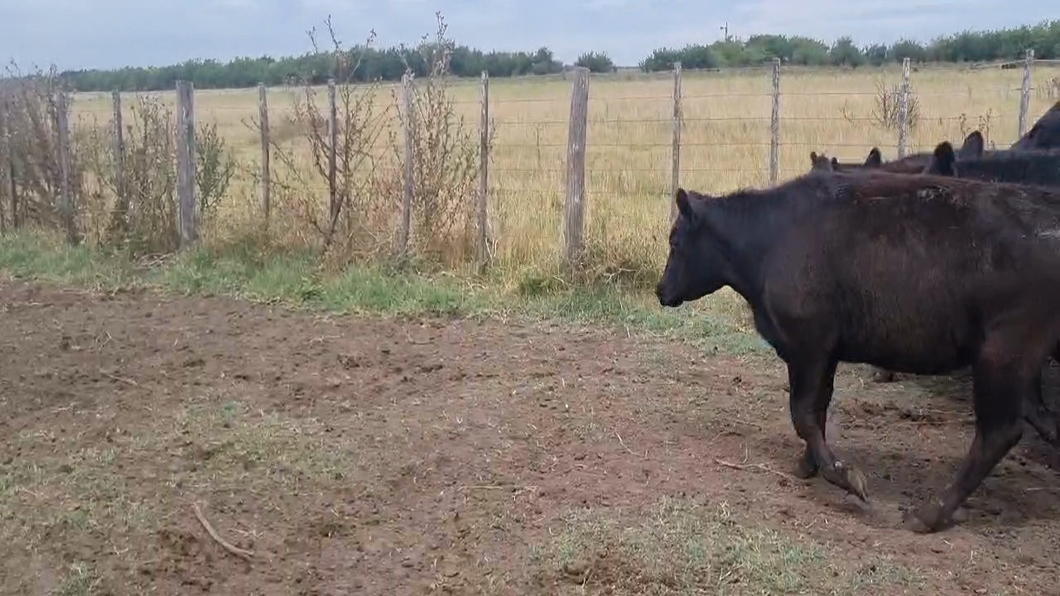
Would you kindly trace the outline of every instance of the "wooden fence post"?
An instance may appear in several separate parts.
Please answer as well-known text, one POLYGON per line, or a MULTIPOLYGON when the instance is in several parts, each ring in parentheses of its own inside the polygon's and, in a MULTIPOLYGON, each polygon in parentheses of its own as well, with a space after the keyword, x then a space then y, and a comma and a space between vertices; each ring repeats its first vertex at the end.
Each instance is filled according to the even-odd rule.
POLYGON ((11 105, 11 101, 6 91, 0 90, 0 110, 5 114, 6 128, 2 145, 6 154, 0 154, 1 163, 0 168, 6 167, 7 175, 6 180, 0 180, 6 184, 10 207, 10 226, 14 229, 18 229, 20 225, 17 179, 15 165, 14 134, 14 125, 15 117, 11 105))
POLYGON ((133 207, 127 192, 125 182, 125 164, 123 128, 123 119, 121 97, 119 90, 113 90, 112 94, 113 128, 114 135, 113 140, 115 186, 116 200, 125 207, 125 216, 129 215, 128 210, 133 207))
POLYGON ((680 182, 680 159, 682 116, 682 77, 681 73, 682 67, 681 61, 673 63, 673 108, 672 155, 671 190, 669 198, 670 208, 670 218, 671 226, 677 217, 678 213, 676 202, 676 195, 680 182))
POLYGON ((0 234, 6 234, 8 223, 5 212, 8 202, 6 198, 7 191, 11 188, 8 181, 9 177, 13 177, 13 173, 10 169, 10 141, 7 132, 7 106, 6 91, 0 83, 0 234))
POLYGON ((328 78, 328 85, 328 174, 329 196, 329 211, 332 224, 332 231, 337 221, 338 211, 341 207, 339 200, 337 182, 337 165, 338 133, 336 87, 336 82, 334 78, 328 78))
POLYGON ((78 238, 76 218, 76 200, 72 186, 72 156, 71 152, 68 117, 69 113, 69 99, 67 93, 61 88, 58 93, 57 104, 57 116, 58 156, 60 175, 60 187, 59 210, 61 219, 65 229, 68 243, 74 245, 78 244, 78 238))
POLYGON ((1029 108, 1032 70, 1034 61, 1034 49, 1027 49, 1025 55, 1025 59, 1019 108, 1018 127, 1017 139, 1023 136, 1026 130, 1027 119, 1029 108))
POLYGON ((780 123, 780 72, 781 62, 779 58, 774 58, 772 66, 772 101, 770 155, 769 160, 769 176, 770 184, 774 185, 777 184, 779 177, 779 145, 780 123))
POLYGON ((570 112, 567 157, 566 188, 566 196, 563 231, 564 253, 564 265, 570 272, 579 265, 583 243, 586 175, 585 166, 590 69, 583 67, 575 67, 570 112))
POLYGON ((262 155, 261 160, 261 194, 264 219, 264 230, 268 231, 270 218, 271 188, 270 161, 270 140, 269 117, 267 102, 267 91, 264 83, 259 83, 258 87, 259 95, 259 121, 262 155))
POLYGON ((899 131, 898 148, 898 159, 906 156, 907 143, 908 106, 909 92, 910 64, 910 59, 907 57, 903 59, 903 68, 902 81, 900 91, 898 121, 899 131))
POLYGON ((488 71, 483 70, 481 74, 481 112, 480 135, 480 167, 479 192, 477 206, 476 258, 480 275, 484 272, 489 261, 488 244, 488 175, 490 128, 489 115, 489 78, 488 71))
POLYGON ((192 82, 182 80, 176 82, 177 96, 177 190, 179 205, 179 218, 180 248, 188 247, 197 241, 197 225, 196 150, 194 107, 194 90, 192 82))
POLYGON ((405 128, 404 173, 401 214, 397 239, 396 253, 401 260, 407 255, 410 232, 414 182, 414 154, 415 133, 414 129, 416 116, 414 112, 412 75, 408 72, 402 76, 403 104, 405 116, 405 128))

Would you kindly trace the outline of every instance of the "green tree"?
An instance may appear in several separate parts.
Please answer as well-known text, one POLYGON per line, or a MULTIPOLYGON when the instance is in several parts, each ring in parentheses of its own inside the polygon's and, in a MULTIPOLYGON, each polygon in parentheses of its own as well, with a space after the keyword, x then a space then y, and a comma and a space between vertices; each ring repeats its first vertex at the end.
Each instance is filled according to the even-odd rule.
POLYGON ((606 53, 588 52, 583 54, 575 61, 575 65, 587 68, 594 73, 605 73, 614 72, 616 69, 615 65, 611 58, 606 53))

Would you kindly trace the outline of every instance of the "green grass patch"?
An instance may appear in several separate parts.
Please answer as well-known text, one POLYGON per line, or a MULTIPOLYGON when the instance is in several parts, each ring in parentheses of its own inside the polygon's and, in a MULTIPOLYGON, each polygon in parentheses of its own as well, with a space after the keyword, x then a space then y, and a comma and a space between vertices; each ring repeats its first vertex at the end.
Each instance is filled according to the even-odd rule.
POLYGON ((656 595, 716 594, 721 595, 809 594, 854 595, 862 589, 873 588, 870 594, 888 588, 917 586, 924 580, 919 572, 883 559, 866 565, 840 565, 827 546, 806 539, 793 537, 738 518, 724 505, 704 506, 689 500, 664 498, 645 512, 619 522, 620 512, 615 510, 583 509, 570 512, 563 521, 565 526, 547 543, 536 547, 535 556, 540 572, 560 585, 575 588, 560 593, 594 593, 656 595))
POLYGON ((167 259, 137 263, 119 253, 109 253, 85 246, 71 247, 55 236, 31 231, 0 237, 0 270, 14 277, 75 286, 114 290, 138 286, 179 293, 231 295, 251 300, 341 312, 395 316, 431 315, 560 318, 573 322, 613 325, 691 341, 703 349, 746 355, 768 347, 751 331, 738 325, 739 301, 730 294, 720 293, 679 309, 662 309, 649 290, 612 283, 577 287, 528 278, 509 290, 499 279, 397 271, 381 267, 351 267, 339 273, 324 273, 318 266, 317 256, 309 251, 267 248, 248 242, 198 248, 167 259))

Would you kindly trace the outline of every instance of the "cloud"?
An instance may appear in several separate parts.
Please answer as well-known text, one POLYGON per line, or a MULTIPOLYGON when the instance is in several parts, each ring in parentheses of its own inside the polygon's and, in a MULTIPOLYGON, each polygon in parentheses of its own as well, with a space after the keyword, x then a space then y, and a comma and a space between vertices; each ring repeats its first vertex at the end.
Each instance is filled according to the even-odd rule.
POLYGON ((196 57, 227 60, 240 55, 297 55, 309 50, 308 28, 322 29, 329 13, 340 37, 346 44, 359 43, 374 28, 380 44, 413 43, 435 31, 435 9, 444 12, 450 36, 460 43, 488 50, 533 50, 542 45, 550 47, 561 60, 572 61, 585 51, 605 51, 621 64, 635 64, 657 47, 713 42, 721 36, 719 27, 728 22, 730 34, 742 37, 757 33, 800 34, 829 41, 848 34, 858 43, 892 42, 903 37, 924 41, 961 30, 1009 27, 1055 17, 1055 9, 1045 0, 1006 0, 1002 10, 995 0, 799 0, 747 0, 737 3, 726 0, 671 0, 667 2, 636 0, 397 0, 186 0, 0 0, 0 59, 14 58, 21 64, 55 64, 61 68, 82 68, 169 64, 196 57))

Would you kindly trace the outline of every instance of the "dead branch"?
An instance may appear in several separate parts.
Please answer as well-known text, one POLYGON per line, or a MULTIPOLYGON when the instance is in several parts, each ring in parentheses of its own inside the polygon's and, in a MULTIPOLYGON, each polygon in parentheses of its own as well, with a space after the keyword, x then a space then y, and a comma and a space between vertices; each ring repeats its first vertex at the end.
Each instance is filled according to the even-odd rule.
POLYGON ((218 534, 204 516, 198 504, 199 503, 193 502, 192 505, 196 516, 198 520, 208 533, 212 539, 227 551, 232 554, 243 558, 249 560, 254 556, 253 552, 236 547, 225 540, 218 534))

